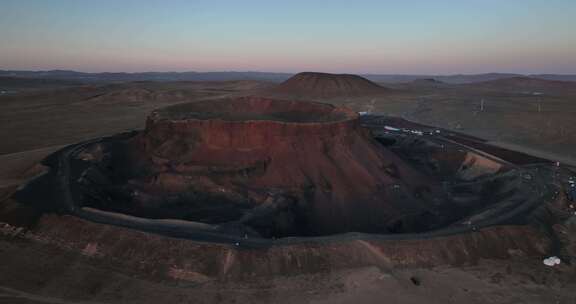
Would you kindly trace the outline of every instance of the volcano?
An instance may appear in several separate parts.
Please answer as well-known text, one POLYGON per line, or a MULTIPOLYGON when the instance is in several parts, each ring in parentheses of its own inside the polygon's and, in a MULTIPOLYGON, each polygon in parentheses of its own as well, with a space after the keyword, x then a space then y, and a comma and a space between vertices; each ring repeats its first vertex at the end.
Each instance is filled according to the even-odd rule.
POLYGON ((357 113, 322 103, 276 100, 257 97, 248 97, 177 105, 153 112, 148 119, 145 131, 130 141, 132 165, 128 169, 126 185, 133 191, 131 204, 123 207, 109 205, 113 210, 131 213, 139 216, 177 218, 213 224, 231 223, 244 224, 264 235, 271 236, 298 235, 321 235, 350 231, 385 232, 398 222, 427 223, 431 215, 429 209, 434 183, 377 143, 359 124, 357 113))
POLYGON ((521 168, 501 159, 511 154, 486 145, 481 141, 457 135, 447 138, 429 127, 407 122, 400 124, 393 119, 365 118, 362 123, 358 114, 346 108, 308 101, 275 99, 253 96, 183 103, 155 110, 149 116, 144 130, 96 139, 66 147, 47 158, 43 163, 51 168, 49 172, 35 179, 15 194, 15 199, 42 212, 54 211, 71 214, 91 221, 198 240, 252 244, 274 244, 297 239, 302 241, 348 233, 358 233, 411 239, 456 234, 494 225, 527 222, 528 216, 550 192, 531 167, 521 168), (503 156, 494 156, 477 150, 492 151, 503 156))
POLYGON ((385 94, 390 93, 391 89, 383 87, 369 80, 359 76, 350 74, 333 74, 313 72, 303 72, 295 75, 279 85, 267 91, 267 93, 280 97, 286 97, 316 99, 347 98, 360 97, 385 94))

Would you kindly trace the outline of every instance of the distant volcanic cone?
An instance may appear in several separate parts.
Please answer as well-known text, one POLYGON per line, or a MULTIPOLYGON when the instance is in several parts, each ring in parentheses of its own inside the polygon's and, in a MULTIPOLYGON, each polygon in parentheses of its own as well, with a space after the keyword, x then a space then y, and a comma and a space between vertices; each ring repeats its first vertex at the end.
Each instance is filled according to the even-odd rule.
POLYGON ((390 89, 383 87, 360 76, 348 74, 333 74, 313 72, 304 72, 295 75, 276 87, 267 91, 269 93, 279 97, 305 98, 318 99, 328 99, 338 97, 342 98, 351 97, 359 97, 384 94, 390 93, 390 89))
POLYGON ((371 138, 366 130, 360 127, 357 114, 349 110, 319 103, 296 101, 284 101, 254 97, 175 105, 153 112, 147 122, 146 130, 130 141, 133 154, 127 185, 133 192, 130 204, 107 206, 114 210, 146 217, 177 218, 214 224, 234 222, 249 226, 265 236, 300 235, 322 235, 349 231, 386 232, 399 221, 406 223, 427 222, 430 215, 428 197, 432 195, 434 184, 371 138))

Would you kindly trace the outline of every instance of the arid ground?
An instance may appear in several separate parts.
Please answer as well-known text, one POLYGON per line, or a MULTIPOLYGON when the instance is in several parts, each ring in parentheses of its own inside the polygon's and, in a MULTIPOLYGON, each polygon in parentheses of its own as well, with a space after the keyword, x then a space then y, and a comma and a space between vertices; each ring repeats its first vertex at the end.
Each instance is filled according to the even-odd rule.
MULTIPOLYGON (((55 215, 41 218, 31 232, 0 223, 0 303, 356 303, 576 303, 576 269, 566 263, 552 267, 544 266, 541 257, 526 256, 513 250, 501 258, 465 260, 450 256, 448 245, 440 264, 400 265, 367 242, 353 243, 355 258, 367 260, 366 265, 331 269, 318 266, 309 271, 259 276, 242 267, 240 272, 227 277, 229 266, 243 262, 227 255, 206 268, 224 270, 222 275, 206 276, 201 273, 184 271, 174 265, 184 263, 195 247, 177 240, 127 229, 80 221, 67 216, 55 215), (157 247, 139 244, 136 240, 144 240, 157 247), (173 252, 174 256, 162 253, 164 249, 173 252), (102 247, 90 240, 102 240, 102 247), (66 227, 74 227, 65 236, 66 227)), ((354 88, 357 82, 348 78, 323 83, 321 87, 304 85, 299 82, 315 83, 314 74, 279 85, 272 82, 246 80, 213 82, 133 82, 106 84, 84 84, 73 82, 29 82, 24 85, 11 79, 9 83, 15 90, 0 96, 0 213, 11 208, 8 197, 29 178, 42 171, 39 161, 61 147, 85 140, 143 128, 147 116, 153 109, 188 101, 207 101, 220 98, 255 95, 278 98, 295 98, 325 102, 347 107, 359 112, 380 113, 484 138, 494 144, 570 165, 576 165, 576 82, 517 77, 462 84, 450 84, 431 79, 422 79, 401 83, 379 83, 383 88, 365 84, 354 88)), ((573 224, 566 234, 576 234, 576 224, 572 216, 573 224)), ((420 248, 425 256, 427 245, 420 248)))

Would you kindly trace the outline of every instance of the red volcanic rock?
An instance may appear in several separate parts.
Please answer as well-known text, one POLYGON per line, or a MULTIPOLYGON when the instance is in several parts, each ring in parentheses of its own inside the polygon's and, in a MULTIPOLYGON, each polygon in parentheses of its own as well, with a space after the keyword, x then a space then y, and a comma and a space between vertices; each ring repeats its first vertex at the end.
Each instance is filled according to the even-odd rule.
POLYGON ((269 90, 268 93, 280 95, 291 96, 302 98, 323 98, 346 97, 357 97, 390 93, 390 89, 385 88, 362 77, 356 75, 346 74, 334 74, 311 72, 303 72, 292 77, 274 88, 269 90))
MULTIPOLYGON (((428 220, 430 215, 427 197, 432 195, 433 183, 406 164, 397 156, 374 141, 360 125, 355 112, 325 104, 299 101, 284 101, 254 97, 237 98, 176 105, 153 112, 147 121, 146 130, 135 138, 131 143, 140 160, 133 166, 139 170, 129 182, 138 189, 136 198, 140 207, 144 209, 169 204, 180 206, 205 201, 194 208, 216 210, 220 204, 223 210, 232 206, 261 207, 276 210, 279 214, 273 218, 281 223, 272 224, 280 234, 308 233, 313 234, 328 234, 348 231, 387 232, 394 226, 428 220), (288 227, 298 226, 301 231, 287 231, 288 227), (178 195, 180 199, 165 200, 171 195, 178 195), (181 193, 190 193, 188 199, 181 193)), ((216 218, 203 214, 194 214, 191 219, 208 222, 231 221, 240 214, 235 213, 216 218)))

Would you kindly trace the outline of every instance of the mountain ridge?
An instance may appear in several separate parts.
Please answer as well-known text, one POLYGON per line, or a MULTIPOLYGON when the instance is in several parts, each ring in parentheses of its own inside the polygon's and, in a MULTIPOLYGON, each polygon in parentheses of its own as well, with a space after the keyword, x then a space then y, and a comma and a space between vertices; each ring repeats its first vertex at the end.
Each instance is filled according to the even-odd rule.
MULTIPOLYGON (((68 70, 49 70, 41 71, 19 70, 4 70, 0 69, 0 76, 8 77, 53 79, 77 81, 87 83, 123 82, 134 81, 215 81, 238 80, 254 80, 278 82, 282 82, 298 73, 269 72, 247 71, 226 71, 204 72, 189 71, 185 72, 104 72, 93 73, 68 70)), ((514 77, 527 77, 551 80, 576 81, 576 74, 544 74, 494 73, 468 74, 434 75, 433 74, 366 74, 356 74, 374 82, 387 82, 394 83, 409 82, 418 79, 427 78, 451 84, 470 83, 514 77)))

